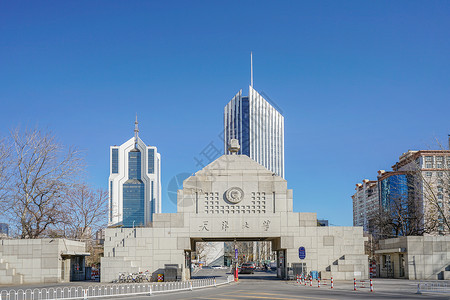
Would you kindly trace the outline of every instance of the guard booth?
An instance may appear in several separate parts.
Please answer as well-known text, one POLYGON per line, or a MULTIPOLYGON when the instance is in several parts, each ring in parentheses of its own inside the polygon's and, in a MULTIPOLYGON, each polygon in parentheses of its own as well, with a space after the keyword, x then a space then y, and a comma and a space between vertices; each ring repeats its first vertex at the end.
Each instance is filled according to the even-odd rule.
POLYGON ((83 281, 87 279, 86 274, 85 257, 90 255, 90 253, 78 252, 64 252, 61 254, 62 260, 62 271, 61 277, 64 278, 66 273, 70 274, 69 275, 70 281, 83 281))
POLYGON ((287 274, 287 266, 286 261, 285 250, 278 250, 277 253, 277 277, 281 279, 288 279, 287 274))

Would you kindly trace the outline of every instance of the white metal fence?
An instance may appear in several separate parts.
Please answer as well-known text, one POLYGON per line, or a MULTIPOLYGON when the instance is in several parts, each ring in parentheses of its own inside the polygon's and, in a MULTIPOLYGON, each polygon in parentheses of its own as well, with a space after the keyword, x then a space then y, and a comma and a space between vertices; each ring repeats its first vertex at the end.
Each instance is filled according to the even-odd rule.
POLYGON ((225 280, 218 281, 214 278, 209 278, 194 280, 179 282, 151 283, 145 284, 126 284, 100 285, 85 287, 62 287, 35 289, 4 290, 0 292, 0 300, 29 300, 72 299, 85 299, 105 297, 133 295, 149 295, 179 291, 185 291, 228 284, 233 281, 233 276, 228 276, 225 280))
POLYGON ((418 283, 417 290, 417 294, 421 294, 423 292, 446 293, 450 293, 450 283, 446 282, 425 282, 421 283, 418 283))

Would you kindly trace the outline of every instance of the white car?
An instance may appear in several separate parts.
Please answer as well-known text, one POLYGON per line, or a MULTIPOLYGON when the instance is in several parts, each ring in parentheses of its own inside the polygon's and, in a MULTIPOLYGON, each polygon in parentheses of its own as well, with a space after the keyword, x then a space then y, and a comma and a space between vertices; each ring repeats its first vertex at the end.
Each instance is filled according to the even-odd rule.
POLYGON ((222 269, 222 266, 216 265, 211 266, 212 269, 222 269))

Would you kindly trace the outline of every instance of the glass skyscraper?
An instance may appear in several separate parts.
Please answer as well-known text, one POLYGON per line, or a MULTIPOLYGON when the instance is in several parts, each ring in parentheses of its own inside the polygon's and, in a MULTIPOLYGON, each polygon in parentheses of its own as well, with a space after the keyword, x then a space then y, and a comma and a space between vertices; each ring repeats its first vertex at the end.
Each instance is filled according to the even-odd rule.
POLYGON ((248 96, 243 96, 241 89, 224 108, 224 142, 225 154, 229 154, 228 148, 228 144, 231 139, 238 139, 241 147, 238 153, 239 154, 248 156, 274 173, 284 178, 285 173, 284 164, 284 118, 280 112, 276 109, 251 86, 249 86, 249 92, 248 96))
POLYGON ((393 226, 391 234, 394 236, 405 235, 415 226, 422 225, 410 220, 415 220, 416 214, 416 210, 422 209, 416 206, 420 203, 415 202, 414 177, 407 172, 389 172, 379 179, 379 192, 380 206, 383 213, 390 214, 395 221, 394 222, 398 226, 393 226))
POLYGON ((136 119, 135 126, 135 136, 120 146, 112 146, 110 150, 110 157, 109 198, 109 226, 117 225, 121 225, 125 227, 142 226, 147 226, 152 220, 152 213, 161 213, 161 191, 160 168, 160 155, 157 151, 157 147, 146 146, 142 140, 138 137, 138 124, 136 119))
POLYGON ((145 226, 145 217, 144 213, 145 209, 145 186, 141 178, 141 152, 137 149, 133 149, 128 154, 128 179, 123 186, 123 227, 129 227, 134 225, 145 226))
POLYGON ((0 223, 0 237, 3 236, 8 236, 9 234, 9 225, 5 223, 0 223))

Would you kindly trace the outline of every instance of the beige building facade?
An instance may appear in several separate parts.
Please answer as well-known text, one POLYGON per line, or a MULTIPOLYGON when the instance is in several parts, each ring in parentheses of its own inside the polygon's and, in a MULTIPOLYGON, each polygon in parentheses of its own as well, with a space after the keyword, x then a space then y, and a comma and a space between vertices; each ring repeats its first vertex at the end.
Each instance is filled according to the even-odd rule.
POLYGON ((412 187, 414 188, 417 196, 417 202, 423 213, 424 218, 423 222, 425 227, 433 227, 432 235, 445 235, 450 233, 445 223, 450 222, 450 150, 421 150, 419 151, 409 151, 401 155, 398 162, 392 168, 394 172, 407 172, 413 174, 415 180, 412 187))
POLYGON ((380 241, 380 250, 374 251, 377 257, 379 268, 379 276, 385 278, 401 278, 415 280, 450 280, 450 236, 409 236, 383 240, 380 241))
POLYGON ((85 256, 90 255, 85 250, 85 243, 70 240, 45 238, 46 239, 8 239, 0 240, 0 284, 9 284, 54 283, 74 281, 85 279, 85 256))
POLYGON ((375 216, 378 212, 380 208, 379 204, 378 183, 377 181, 372 181, 365 179, 360 183, 356 184, 355 193, 352 197, 353 205, 353 226, 362 226, 364 231, 370 231, 371 221, 375 216))

